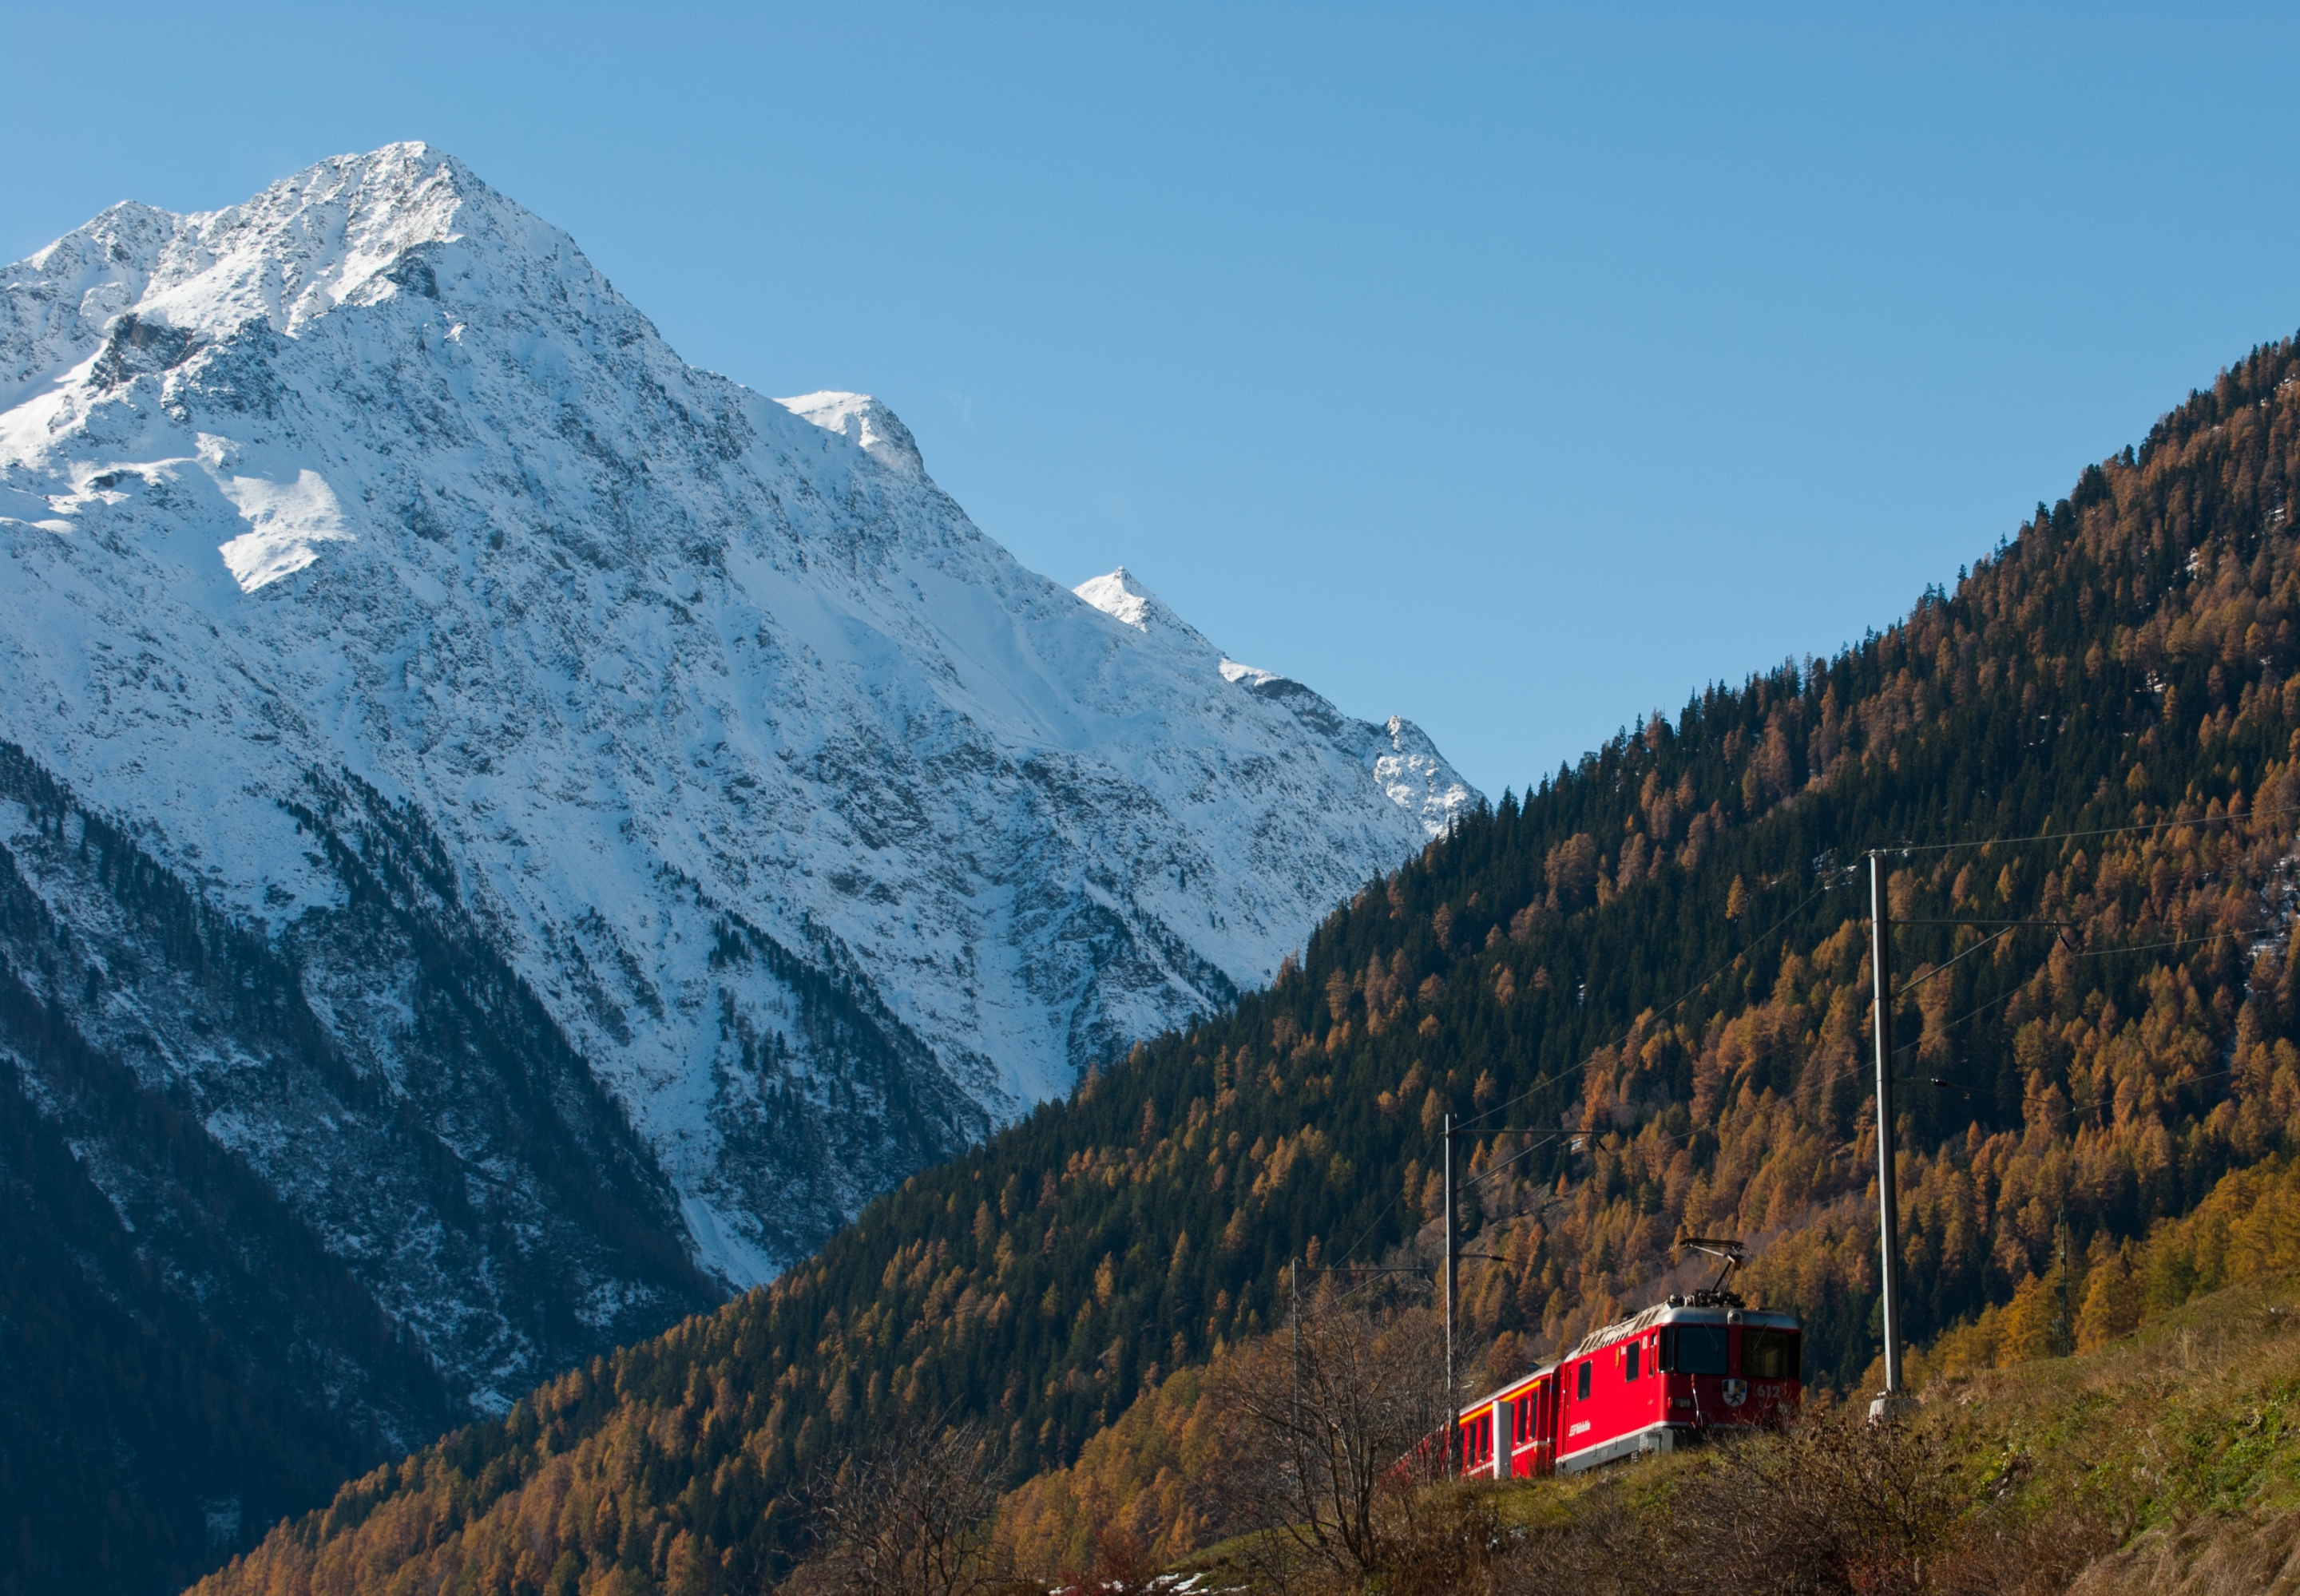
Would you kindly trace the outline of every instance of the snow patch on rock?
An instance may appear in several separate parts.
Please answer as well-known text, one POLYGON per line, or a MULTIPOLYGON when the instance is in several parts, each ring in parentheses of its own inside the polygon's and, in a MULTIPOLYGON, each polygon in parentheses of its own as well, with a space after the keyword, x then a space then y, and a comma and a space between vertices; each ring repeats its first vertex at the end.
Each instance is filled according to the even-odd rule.
POLYGON ((776 402, 816 426, 844 437, 889 470, 913 479, 925 477, 924 463, 912 434, 889 408, 870 395, 832 391, 820 391, 776 402))

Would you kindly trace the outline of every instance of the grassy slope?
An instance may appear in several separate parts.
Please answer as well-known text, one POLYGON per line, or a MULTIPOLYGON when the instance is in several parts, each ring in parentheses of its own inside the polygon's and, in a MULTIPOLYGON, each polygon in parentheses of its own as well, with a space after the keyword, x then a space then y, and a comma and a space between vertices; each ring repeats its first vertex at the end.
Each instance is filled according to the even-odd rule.
POLYGON ((2035 1510, 2071 1505, 2136 1534, 2214 1513, 2276 1514, 2300 1509, 2300 1282, 2289 1276, 2230 1287, 2190 1303, 2104 1350, 1934 1382, 1921 1391, 1927 1417, 1956 1436, 1987 1490, 2009 1493, 2035 1510))

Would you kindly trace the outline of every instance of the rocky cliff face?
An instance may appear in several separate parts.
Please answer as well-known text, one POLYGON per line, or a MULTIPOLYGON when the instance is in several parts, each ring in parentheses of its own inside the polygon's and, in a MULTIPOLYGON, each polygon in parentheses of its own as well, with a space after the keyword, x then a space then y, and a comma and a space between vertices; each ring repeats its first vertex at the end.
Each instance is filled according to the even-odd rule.
MULTIPOLYGON (((561 234, 421 145, 326 162, 229 211, 188 217, 123 204, 0 276, 0 887, 14 895, 4 949, 23 1018, 1 1037, 34 1116, 83 1120, 79 1164, 123 1218, 185 1209, 147 1180, 138 1133, 75 1108, 83 1054, 213 1141, 445 1382, 455 1404, 497 1408, 538 1374, 788 1266, 889 1184, 1071 1083, 1079 1068, 1267 978, 1321 913, 1477 801, 1414 727, 1354 721, 1297 683, 1231 662, 1121 570, 1071 593, 1022 569, 936 486, 907 428, 874 399, 836 393, 777 402, 683 363, 561 234)), ((421 1426, 436 1402, 376 1399, 378 1424, 421 1426)))

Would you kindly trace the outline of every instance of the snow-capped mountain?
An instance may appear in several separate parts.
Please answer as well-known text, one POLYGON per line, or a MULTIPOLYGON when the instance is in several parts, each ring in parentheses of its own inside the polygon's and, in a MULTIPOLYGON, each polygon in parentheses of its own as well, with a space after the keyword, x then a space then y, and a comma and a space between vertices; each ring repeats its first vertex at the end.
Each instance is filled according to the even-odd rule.
MULTIPOLYGON (((188 217, 124 204, 0 275, 0 732, 20 752, 0 775, 4 876, 32 903, 6 942, 9 968, 54 1017, 242 1159, 474 1401, 496 1405, 542 1367, 776 1273, 903 1175, 1071 1084, 1082 1067, 1268 978, 1323 913, 1477 799, 1411 723, 1355 721, 1299 684, 1232 662, 1121 570, 1069 591, 1021 568, 936 486, 902 421, 873 398, 833 392, 775 402, 683 362, 562 234, 421 144, 325 162, 229 210, 188 217), (206 954, 154 919, 157 900, 222 948, 206 954)), ((137 1149, 90 1121, 78 1156, 126 1216, 137 1204, 137 1149)), ((67 1113, 54 1060, 4 1032, 42 1112, 67 1113)))

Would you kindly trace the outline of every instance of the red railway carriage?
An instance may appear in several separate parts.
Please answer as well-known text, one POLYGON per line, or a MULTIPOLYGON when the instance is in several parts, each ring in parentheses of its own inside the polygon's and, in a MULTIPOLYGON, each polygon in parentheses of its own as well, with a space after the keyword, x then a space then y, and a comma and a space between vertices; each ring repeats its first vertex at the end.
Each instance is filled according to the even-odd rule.
POLYGON ((1678 1298, 1591 1333, 1566 1356, 1481 1399, 1463 1412, 1457 1434, 1462 1473, 1498 1478, 1574 1472, 1639 1452, 1668 1451, 1702 1434, 1784 1424, 1796 1416, 1801 1401, 1801 1336, 1798 1320, 1788 1314, 1750 1310, 1705 1292, 1689 1301, 1678 1298))
POLYGON ((1546 1475, 1554 1471, 1555 1458, 1556 1415, 1560 1395, 1557 1365, 1546 1365, 1465 1409, 1461 1420, 1460 1471, 1466 1475, 1504 1478, 1546 1475))

